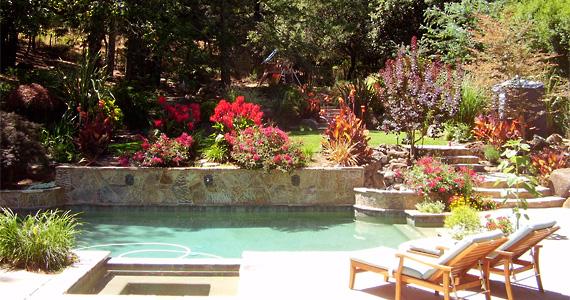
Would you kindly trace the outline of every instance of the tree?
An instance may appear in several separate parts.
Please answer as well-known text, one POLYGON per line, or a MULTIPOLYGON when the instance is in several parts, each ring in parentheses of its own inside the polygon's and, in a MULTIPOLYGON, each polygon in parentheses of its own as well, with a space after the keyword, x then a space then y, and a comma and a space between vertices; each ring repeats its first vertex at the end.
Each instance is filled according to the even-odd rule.
POLYGON ((382 83, 378 90, 379 99, 385 107, 385 118, 383 124, 383 129, 388 132, 405 132, 410 146, 409 157, 414 157, 416 153, 415 146, 426 134, 429 126, 438 127, 449 118, 453 116, 458 109, 460 101, 460 87, 463 74, 461 70, 453 71, 450 66, 436 61, 434 62, 427 60, 422 61, 418 55, 417 40, 413 37, 409 51, 404 46, 400 47, 396 58, 386 62, 386 66, 380 71, 382 83))

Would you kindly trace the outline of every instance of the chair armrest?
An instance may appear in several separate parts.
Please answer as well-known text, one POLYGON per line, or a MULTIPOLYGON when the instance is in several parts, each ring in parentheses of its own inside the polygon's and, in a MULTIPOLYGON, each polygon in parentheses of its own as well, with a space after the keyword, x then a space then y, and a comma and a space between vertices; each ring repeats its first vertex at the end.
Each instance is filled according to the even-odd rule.
POLYGON ((425 261, 420 258, 422 257, 417 257, 411 256, 405 253, 396 253, 396 257, 400 258, 400 261, 403 262, 403 259, 409 259, 428 266, 434 268, 444 271, 451 272, 452 268, 448 266, 438 264, 425 261))

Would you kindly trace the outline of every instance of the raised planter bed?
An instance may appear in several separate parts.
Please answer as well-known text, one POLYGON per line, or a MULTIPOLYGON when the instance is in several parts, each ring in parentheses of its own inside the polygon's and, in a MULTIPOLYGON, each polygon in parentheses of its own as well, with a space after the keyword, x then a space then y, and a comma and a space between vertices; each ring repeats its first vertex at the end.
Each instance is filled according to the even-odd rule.
POLYGON ((354 204, 354 193, 353 188, 364 184, 364 168, 307 168, 296 170, 290 173, 254 171, 235 168, 145 168, 119 167, 91 167, 61 166, 56 169, 56 185, 62 187, 64 191, 66 205, 114 205, 165 206, 188 205, 192 206, 241 205, 338 206, 350 206, 354 204))
POLYGON ((55 187, 41 189, 19 190, 0 190, 0 207, 5 207, 13 209, 37 209, 55 207, 63 205, 64 199, 64 192, 62 188, 57 186, 55 187))

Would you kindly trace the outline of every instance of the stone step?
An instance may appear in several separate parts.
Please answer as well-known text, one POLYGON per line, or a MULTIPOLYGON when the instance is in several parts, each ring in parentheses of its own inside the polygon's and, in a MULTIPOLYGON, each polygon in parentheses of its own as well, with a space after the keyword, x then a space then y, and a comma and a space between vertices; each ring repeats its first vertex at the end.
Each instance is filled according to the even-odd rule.
MULTIPOLYGON (((482 174, 482 181, 476 185, 479 187, 490 188, 509 188, 507 181, 507 175, 509 174, 501 173, 490 173, 486 174, 482 174)), ((523 187, 522 183, 511 186, 513 187, 521 188, 523 187)), ((525 181, 529 181, 528 179, 524 178, 523 180, 525 181)))
MULTIPOLYGON (((531 193, 523 188, 494 188, 476 187, 472 190, 476 193, 486 197, 495 198, 499 198, 503 199, 505 198, 510 199, 517 198, 531 198, 536 196, 531 193)), ((551 196, 552 194, 552 190, 546 187, 538 186, 536 191, 540 192, 542 197, 551 196)))
POLYGON ((457 155, 455 156, 448 156, 442 157, 442 162, 449 164, 479 164, 480 160, 478 156, 470 155, 457 155))
MULTIPOLYGON (((545 196, 547 197, 531 198, 525 199, 527 203, 527 208, 541 208, 558 207, 562 207, 565 201, 565 199, 561 197, 555 196, 545 196)), ((504 199, 498 198, 492 198, 493 201, 497 203, 498 207, 503 208, 511 208, 515 207, 518 200, 516 199, 507 199, 505 202, 504 199)))
POLYGON ((486 170, 484 165, 476 163, 455 163, 457 164, 453 164, 456 168, 465 167, 473 170, 476 172, 485 172, 486 170))
POLYGON ((471 151, 471 150, 462 145, 416 145, 417 149, 421 156, 429 155, 434 156, 440 157, 453 156, 470 156, 474 154, 471 151))

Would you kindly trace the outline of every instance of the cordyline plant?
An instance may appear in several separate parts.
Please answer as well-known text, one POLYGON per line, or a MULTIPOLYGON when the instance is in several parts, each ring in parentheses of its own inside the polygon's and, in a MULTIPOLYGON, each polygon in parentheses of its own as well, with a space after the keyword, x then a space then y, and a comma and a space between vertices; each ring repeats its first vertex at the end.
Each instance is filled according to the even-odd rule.
POLYGON ((385 66, 379 73, 383 83, 377 87, 378 97, 385 109, 385 117, 382 128, 387 132, 405 132, 410 144, 410 158, 415 157, 415 144, 425 136, 430 125, 437 129, 449 118, 457 112, 460 104, 460 88, 464 72, 459 68, 455 71, 448 65, 436 61, 420 60, 418 55, 417 40, 413 36, 409 52, 404 46, 399 49, 396 59, 388 60, 385 66))

